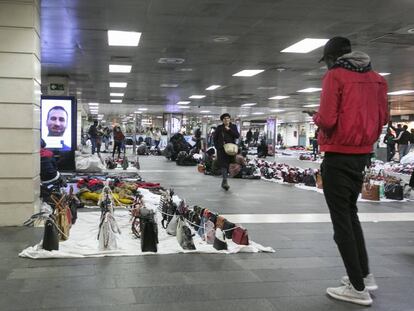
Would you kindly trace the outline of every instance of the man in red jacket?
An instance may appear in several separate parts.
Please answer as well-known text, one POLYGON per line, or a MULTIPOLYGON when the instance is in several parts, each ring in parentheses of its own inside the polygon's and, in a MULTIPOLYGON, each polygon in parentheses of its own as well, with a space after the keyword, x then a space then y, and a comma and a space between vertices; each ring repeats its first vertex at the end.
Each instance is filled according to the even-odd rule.
POLYGON ((368 258, 362 230, 357 213, 357 200, 362 187, 364 170, 368 157, 372 150, 373 145, 380 135, 382 128, 388 121, 387 86, 386 81, 377 73, 372 70, 369 56, 363 52, 351 51, 351 44, 348 39, 341 37, 336 37, 329 40, 325 46, 322 60, 326 63, 328 70, 323 79, 319 112, 305 111, 313 117, 314 122, 320 129, 318 140, 320 150, 326 152, 321 168, 325 198, 330 212, 334 233, 334 238, 345 266, 348 276, 343 277, 341 281, 344 286, 327 289, 327 294, 333 298, 364 305, 371 305, 372 301, 369 290, 374 290, 378 288, 373 275, 369 272, 368 258))

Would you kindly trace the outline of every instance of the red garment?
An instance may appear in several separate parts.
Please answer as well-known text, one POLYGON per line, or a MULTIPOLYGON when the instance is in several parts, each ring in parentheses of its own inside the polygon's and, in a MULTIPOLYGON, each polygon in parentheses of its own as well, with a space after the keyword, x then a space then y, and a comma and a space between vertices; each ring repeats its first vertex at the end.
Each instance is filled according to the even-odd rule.
POLYGON ((351 154, 366 154, 372 152, 373 145, 381 133, 383 127, 388 121, 387 84, 384 78, 374 71, 370 71, 363 73, 355 72, 342 68, 335 68, 328 71, 324 76, 319 111, 314 115, 313 119, 316 125, 321 129, 318 137, 318 141, 321 151, 351 154))
POLYGON ((40 151, 40 157, 47 158, 52 158, 53 156, 53 152, 44 148, 41 148, 40 151))
POLYGON ((150 189, 153 188, 159 188, 160 186, 160 184, 158 183, 142 182, 138 182, 137 185, 138 188, 150 189))

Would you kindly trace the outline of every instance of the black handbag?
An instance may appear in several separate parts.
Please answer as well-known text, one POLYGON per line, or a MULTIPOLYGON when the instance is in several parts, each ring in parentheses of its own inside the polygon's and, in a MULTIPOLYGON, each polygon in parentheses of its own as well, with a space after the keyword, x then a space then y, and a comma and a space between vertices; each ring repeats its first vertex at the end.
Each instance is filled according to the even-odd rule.
POLYGON ((234 228, 236 227, 234 223, 230 222, 227 220, 225 220, 223 226, 223 231, 227 239, 232 239, 232 236, 234 228))
POLYGON ((226 250, 228 249, 227 244, 225 240, 225 235, 223 231, 221 229, 217 228, 216 230, 215 237, 213 244, 213 247, 217 250, 226 250))
POLYGON ((49 251, 55 250, 59 250, 59 237, 58 230, 53 218, 49 217, 46 221, 44 227, 44 232, 42 246, 43 249, 49 251))
POLYGON ((402 185, 398 184, 385 184, 384 187, 384 194, 387 199, 398 200, 403 200, 404 196, 404 189, 402 185))
POLYGON ((154 212, 145 208, 141 208, 140 213, 140 220, 141 252, 157 252, 158 236, 158 229, 157 224, 155 220, 154 212))
POLYGON ((310 174, 303 176, 303 182, 305 185, 306 186, 312 187, 316 187, 316 179, 314 175, 308 175, 310 174))

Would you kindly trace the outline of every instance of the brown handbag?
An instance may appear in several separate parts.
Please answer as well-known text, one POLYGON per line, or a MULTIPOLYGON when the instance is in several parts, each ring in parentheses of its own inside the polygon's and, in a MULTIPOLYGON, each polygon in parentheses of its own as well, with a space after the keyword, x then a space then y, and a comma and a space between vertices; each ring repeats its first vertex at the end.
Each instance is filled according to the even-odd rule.
POLYGON ((316 177, 316 185, 318 189, 323 189, 323 182, 321 174, 317 174, 316 177))
POLYGON ((379 201, 380 199, 380 195, 379 190, 380 186, 379 185, 375 185, 368 182, 364 182, 361 191, 362 199, 375 201, 379 201))
POLYGON ((215 226, 216 224, 216 228, 218 228, 222 230, 223 230, 225 220, 226 220, 225 218, 221 216, 217 216, 216 222, 215 226))
POLYGON ((198 164, 197 168, 199 173, 204 173, 205 171, 205 166, 202 164, 198 164))

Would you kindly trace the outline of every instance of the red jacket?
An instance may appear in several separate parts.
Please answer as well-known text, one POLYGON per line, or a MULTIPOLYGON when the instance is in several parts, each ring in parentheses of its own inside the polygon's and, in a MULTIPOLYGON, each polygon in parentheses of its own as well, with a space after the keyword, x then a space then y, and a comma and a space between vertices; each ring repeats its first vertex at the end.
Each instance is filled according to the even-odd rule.
POLYGON ((363 73, 356 72, 339 67, 330 70, 324 75, 319 110, 313 117, 315 124, 321 129, 319 133, 318 140, 321 151, 349 154, 366 154, 372 152, 373 145, 381 133, 383 127, 388 121, 387 84, 384 78, 374 71, 370 71, 363 73))

